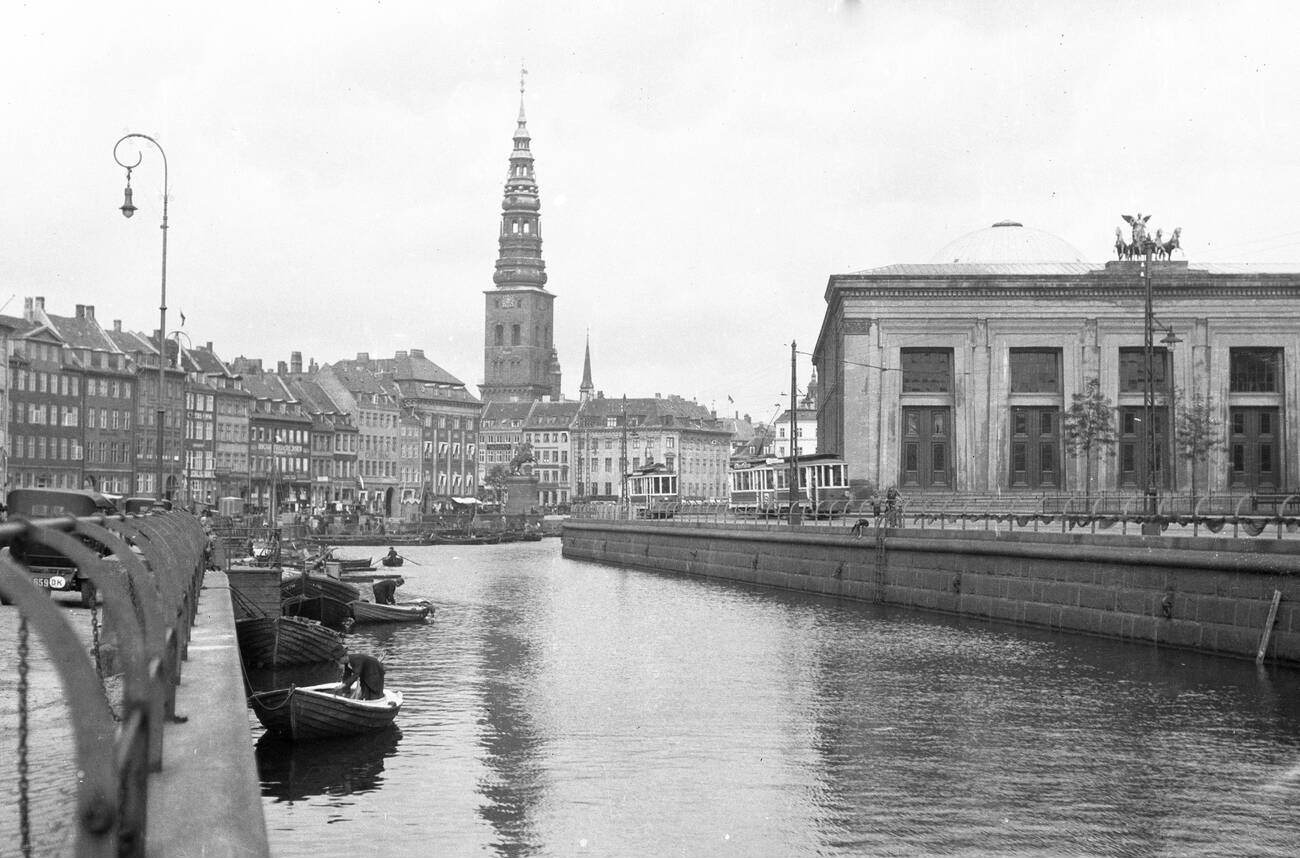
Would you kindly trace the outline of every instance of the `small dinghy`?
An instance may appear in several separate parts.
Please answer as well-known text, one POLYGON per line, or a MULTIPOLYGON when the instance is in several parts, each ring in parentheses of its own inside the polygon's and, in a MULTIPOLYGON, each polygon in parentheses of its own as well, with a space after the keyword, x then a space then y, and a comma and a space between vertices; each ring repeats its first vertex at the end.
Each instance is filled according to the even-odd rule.
POLYGON ((353 618, 357 624, 389 622, 422 622, 433 613, 433 608, 428 601, 409 602, 390 605, 357 600, 350 603, 353 618))
POLYGON ((259 720, 267 730, 286 735, 295 740, 305 740, 361 734, 383 729, 393 723, 403 701, 402 693, 385 689, 383 698, 365 700, 339 695, 342 683, 335 682, 318 685, 258 692, 249 697, 249 702, 259 720))
POLYGON ((348 631, 353 624, 352 612, 349 604, 327 596, 292 596, 283 600, 281 606, 283 616, 298 616, 317 621, 330 628, 339 631, 348 631))

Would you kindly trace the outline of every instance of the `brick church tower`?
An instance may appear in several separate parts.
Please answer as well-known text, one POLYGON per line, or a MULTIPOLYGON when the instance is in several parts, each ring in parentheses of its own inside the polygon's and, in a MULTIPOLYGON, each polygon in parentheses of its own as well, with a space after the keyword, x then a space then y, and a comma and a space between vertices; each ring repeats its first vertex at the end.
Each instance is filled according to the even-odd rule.
POLYGON ((561 371, 553 340, 553 294, 546 290, 547 277, 541 252, 540 203, 523 103, 523 77, 521 73, 521 101, 502 205, 498 258, 494 273, 495 288, 485 292, 485 380, 480 389, 483 401, 539 400, 547 396, 561 398, 561 371))

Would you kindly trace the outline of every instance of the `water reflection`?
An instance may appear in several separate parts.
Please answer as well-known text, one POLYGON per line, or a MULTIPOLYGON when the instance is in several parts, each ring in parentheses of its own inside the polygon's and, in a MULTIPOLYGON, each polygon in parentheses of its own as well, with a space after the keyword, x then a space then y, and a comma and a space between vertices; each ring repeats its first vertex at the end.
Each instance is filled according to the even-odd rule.
POLYGON ((478 814, 491 825, 496 834, 492 847, 497 854, 509 856, 537 855, 541 850, 531 815, 545 793, 544 765, 541 750, 543 742, 534 725, 529 709, 539 703, 529 695, 537 667, 532 644, 539 634, 537 613, 544 605, 541 578, 504 576, 493 581, 484 594, 488 601, 479 619, 483 630, 481 661, 483 671, 478 687, 483 713, 480 723, 480 745, 486 770, 477 787, 484 801, 478 814))
POLYGON ((293 802, 316 796, 338 797, 369 792, 380 787, 386 758, 396 755, 401 737, 400 729, 394 727, 375 733, 297 743, 266 732, 258 739, 255 749, 258 770, 263 795, 276 801, 293 802))
POLYGON ((381 841, 388 856, 546 854, 764 856, 1136 854, 1291 854, 1300 836, 1300 673, 1194 654, 563 560, 554 542, 530 546, 417 547, 401 597, 433 599, 439 609, 432 624, 367 627, 347 636, 348 649, 379 655, 388 667, 388 686, 404 692, 400 746, 380 751, 374 779, 364 761, 314 780, 319 792, 282 786, 337 755, 259 746, 267 794, 300 796, 266 804, 275 854, 315 856, 318 840, 305 836, 330 823, 332 847, 359 851, 381 841), (271 758, 283 753, 294 768, 288 777, 271 758))

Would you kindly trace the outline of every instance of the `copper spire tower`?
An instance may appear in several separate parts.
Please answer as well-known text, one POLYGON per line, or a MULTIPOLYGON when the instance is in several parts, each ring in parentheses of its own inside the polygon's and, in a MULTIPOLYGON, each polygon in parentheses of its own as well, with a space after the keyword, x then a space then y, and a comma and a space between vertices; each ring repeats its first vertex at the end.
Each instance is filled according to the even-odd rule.
POLYGON ((520 68, 520 105, 504 192, 493 289, 486 290, 485 369, 481 390, 484 400, 495 401, 560 398, 561 369, 553 343, 553 294, 546 290, 547 277, 541 251, 540 199, 524 105, 524 76, 527 70, 520 68))

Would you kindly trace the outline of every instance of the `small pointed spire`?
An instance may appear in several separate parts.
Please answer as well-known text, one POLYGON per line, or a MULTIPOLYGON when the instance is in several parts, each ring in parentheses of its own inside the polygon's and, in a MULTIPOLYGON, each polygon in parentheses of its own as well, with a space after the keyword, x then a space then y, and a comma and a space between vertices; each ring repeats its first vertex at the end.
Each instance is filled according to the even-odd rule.
POLYGON ((591 395, 594 390, 594 385, 592 380, 590 350, 590 339, 588 330, 586 342, 583 377, 580 387, 580 400, 584 402, 591 398, 591 395))
POLYGON ((524 96, 525 90, 525 77, 528 73, 521 58, 520 83, 520 105, 518 121, 522 127, 525 122, 524 96))

